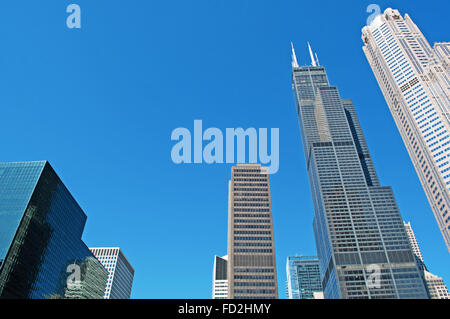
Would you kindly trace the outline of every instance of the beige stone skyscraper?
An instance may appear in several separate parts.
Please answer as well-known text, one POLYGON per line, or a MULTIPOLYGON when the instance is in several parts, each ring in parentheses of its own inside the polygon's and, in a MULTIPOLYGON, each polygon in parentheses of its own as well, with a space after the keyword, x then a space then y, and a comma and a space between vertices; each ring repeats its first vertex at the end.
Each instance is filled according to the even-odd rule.
POLYGON ((423 187, 447 247, 450 251, 450 98, 450 43, 438 43, 431 47, 427 40, 408 15, 402 17, 398 10, 388 8, 362 30, 363 49, 383 93, 423 187))
POLYGON ((228 294, 230 299, 278 299, 278 292, 273 227, 269 174, 268 169, 259 165, 237 165, 232 168, 232 175, 229 184, 228 257, 228 279, 229 289, 228 294))

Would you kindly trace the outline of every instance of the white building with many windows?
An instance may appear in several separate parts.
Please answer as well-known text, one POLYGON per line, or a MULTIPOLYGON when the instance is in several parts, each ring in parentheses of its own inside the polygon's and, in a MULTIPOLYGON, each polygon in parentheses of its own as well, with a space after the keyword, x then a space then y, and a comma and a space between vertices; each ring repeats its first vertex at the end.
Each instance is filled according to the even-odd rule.
POLYGON ((406 223, 405 221, 404 223, 405 229, 407 233, 413 252, 418 259, 423 263, 424 262, 422 254, 415 235, 410 222, 406 223))
POLYGON ((228 289, 227 270, 228 256, 220 257, 215 255, 214 259, 213 280, 213 286, 212 299, 228 299, 228 289))
POLYGON ((116 247, 104 247, 100 248, 89 248, 95 257, 99 260, 109 273, 107 283, 105 290, 104 299, 129 299, 131 295, 132 286, 134 275, 134 269, 124 255, 120 248, 116 247))
POLYGON ((407 14, 403 18, 398 10, 388 9, 377 17, 367 26, 362 29, 363 49, 383 93, 426 194, 447 247, 450 251, 450 85, 449 63, 450 59, 450 43, 438 43, 431 47, 427 40, 412 20, 407 14))

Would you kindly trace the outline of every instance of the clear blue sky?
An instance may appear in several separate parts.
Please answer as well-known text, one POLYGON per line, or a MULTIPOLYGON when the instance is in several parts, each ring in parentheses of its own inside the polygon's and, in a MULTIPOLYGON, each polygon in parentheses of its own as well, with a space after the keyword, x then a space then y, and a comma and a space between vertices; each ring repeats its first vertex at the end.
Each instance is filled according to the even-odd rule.
MULTIPOLYGON (((306 41, 310 41, 327 69, 332 84, 339 87, 342 97, 353 99, 382 183, 393 187, 403 217, 412 223, 430 270, 450 283, 450 258, 418 179, 381 93, 362 51, 361 28, 367 19, 366 6, 374 1, 300 1, 198 0, 194 1, 82 0, 51 0, 41 1, 5 0, 0 2, 0 162, 48 159, 89 217, 83 238, 89 246, 121 246, 136 270, 133 298, 210 298, 213 260, 214 254, 225 255, 227 247, 227 185, 230 174, 230 165, 191 165, 177 166, 171 162, 171 131, 180 126, 192 129, 194 119, 202 119, 204 127, 280 128, 280 170, 271 180, 280 295, 284 296, 285 267, 286 257, 293 254, 315 255, 312 226, 313 210, 290 80, 290 40, 294 41, 301 64, 308 63, 306 41), (82 11, 82 30, 71 30, 66 27, 66 6, 71 3, 80 4, 82 11)), ((389 6, 410 14, 430 42, 448 41, 448 15, 450 4, 446 0, 376 1, 384 9, 389 6)))

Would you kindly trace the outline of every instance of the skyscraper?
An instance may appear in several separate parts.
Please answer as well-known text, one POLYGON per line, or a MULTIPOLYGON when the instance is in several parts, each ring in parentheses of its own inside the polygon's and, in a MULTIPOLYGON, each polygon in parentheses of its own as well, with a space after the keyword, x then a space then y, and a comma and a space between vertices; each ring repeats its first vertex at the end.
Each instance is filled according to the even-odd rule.
POLYGON ((105 247, 101 248, 89 248, 107 270, 109 274, 108 277, 106 287, 104 291, 104 299, 130 299, 134 275, 134 270, 130 263, 125 256, 119 247, 105 247))
POLYGON ((429 293, 430 298, 433 299, 450 299, 450 295, 448 290, 442 278, 439 277, 425 270, 424 272, 425 278, 425 279, 429 293))
POLYGON ((319 293, 323 292, 320 274, 319 260, 315 257, 305 257, 288 257, 286 268, 287 275, 288 297, 290 299, 314 299, 314 293, 319 293))
POLYGON ((299 66, 293 49, 293 59, 292 82, 315 212, 313 224, 321 274, 321 278, 325 299, 382 298, 427 298, 427 294, 412 252, 402 220, 391 188, 380 185, 358 118, 351 100, 343 100, 335 86, 331 86, 324 67, 320 66, 311 51, 313 66, 299 66))
POLYGON ((48 162, 0 163, 0 298, 17 299, 83 298, 101 298, 106 284, 107 272, 90 251, 81 239, 87 217, 48 162), (70 283, 74 283, 75 289, 70 283))
POLYGON ((228 299, 228 289, 227 270, 228 256, 220 257, 215 255, 214 259, 213 280, 213 286, 212 299, 228 299))
POLYGON ((450 76, 449 72, 450 54, 450 43, 436 43, 432 49, 425 37, 407 14, 403 18, 398 10, 389 9, 374 19, 370 25, 363 28, 362 37, 364 44, 363 49, 382 91, 423 187, 447 247, 450 251, 450 95, 450 76))
POLYGON ((443 279, 429 272, 424 262, 421 250, 419 246, 414 232, 412 228, 411 223, 404 223, 404 225, 408 235, 409 241, 412 247, 413 253, 415 254, 417 262, 422 273, 423 279, 428 290, 429 296, 432 299, 450 299, 449 293, 443 279))
POLYGON ((408 237, 413 253, 415 256, 420 269, 421 270, 425 270, 426 268, 421 251, 419 246, 415 235, 410 222, 406 223, 404 222, 405 229, 407 233, 408 237))
POLYGON ((259 165, 237 165, 232 168, 232 175, 229 184, 229 200, 228 269, 229 299, 278 299, 278 291, 274 243, 270 188, 268 169, 259 165))

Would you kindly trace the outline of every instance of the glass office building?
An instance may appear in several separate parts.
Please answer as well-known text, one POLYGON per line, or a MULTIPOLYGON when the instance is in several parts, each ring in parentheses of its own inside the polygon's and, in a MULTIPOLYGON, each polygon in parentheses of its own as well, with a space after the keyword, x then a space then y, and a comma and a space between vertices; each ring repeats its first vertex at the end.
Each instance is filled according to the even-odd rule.
POLYGON ((319 260, 315 257, 295 256, 297 257, 288 257, 286 269, 287 275, 287 293, 289 299, 315 299, 313 294, 322 292, 322 286, 320 274, 319 260))
POLYGON ((320 267, 322 285, 326 299, 393 298, 427 298, 427 293, 422 280, 391 188, 380 185, 355 109, 351 100, 342 99, 336 87, 330 85, 325 68, 313 59, 313 66, 299 66, 293 50, 293 59, 292 82, 315 212, 313 225, 320 267))
POLYGON ((363 49, 391 112, 427 197, 444 240, 450 253, 450 74, 449 70, 450 56, 450 42, 435 43, 433 48, 408 14, 402 16, 398 10, 388 8, 362 30, 363 49))
POLYGON ((75 286, 78 291, 78 295, 87 298, 102 298, 106 282, 107 272, 95 258, 81 239, 87 217, 48 162, 0 163, 0 298, 17 299, 27 298, 36 299, 59 298, 70 298, 70 290, 75 286), (91 271, 98 279, 91 282, 96 287, 83 287, 78 284, 87 276, 91 276, 91 271), (68 281, 76 283, 75 285, 68 285, 68 281))

